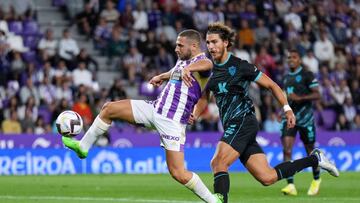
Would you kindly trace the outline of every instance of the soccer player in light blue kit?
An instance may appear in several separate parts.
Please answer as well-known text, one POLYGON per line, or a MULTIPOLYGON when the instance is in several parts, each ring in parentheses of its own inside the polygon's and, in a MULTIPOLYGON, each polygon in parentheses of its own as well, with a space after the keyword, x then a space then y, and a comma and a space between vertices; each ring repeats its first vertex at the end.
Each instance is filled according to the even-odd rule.
POLYGON ((186 137, 185 132, 187 123, 195 105, 201 96, 204 89, 209 78, 213 64, 201 50, 201 37, 200 33, 194 30, 185 30, 180 33, 177 38, 175 51, 178 56, 178 60, 174 68, 167 72, 153 77, 149 82, 155 86, 159 86, 165 81, 169 81, 159 96, 156 101, 134 100, 129 99, 106 103, 102 108, 100 113, 82 139, 78 141, 68 137, 63 137, 62 139, 65 146, 75 151, 80 158, 86 158, 90 148, 97 138, 108 130, 113 120, 122 120, 134 124, 140 124, 150 128, 154 128, 159 132, 161 144, 165 149, 166 153, 166 159, 169 172, 174 179, 188 188, 203 200, 210 203, 222 203, 222 196, 219 194, 212 194, 197 174, 186 170, 184 164, 184 153, 183 149, 186 137), (183 77, 190 78, 192 86, 188 87, 182 80, 183 77))

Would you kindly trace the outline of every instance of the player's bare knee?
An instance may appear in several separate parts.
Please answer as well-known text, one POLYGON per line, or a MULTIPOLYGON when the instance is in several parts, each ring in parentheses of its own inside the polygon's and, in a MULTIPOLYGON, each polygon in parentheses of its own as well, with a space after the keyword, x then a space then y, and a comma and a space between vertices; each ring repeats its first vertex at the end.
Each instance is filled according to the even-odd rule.
POLYGON ((224 159, 223 159, 220 157, 214 157, 211 161, 211 167, 214 172, 227 171, 230 164, 225 163, 224 159))
POLYGON ((106 102, 102 107, 101 111, 99 115, 103 120, 110 120, 111 118, 111 114, 112 110, 111 109, 113 104, 111 103, 113 102, 106 102))
POLYGON ((179 182, 183 184, 186 184, 187 183, 187 179, 186 181, 185 176, 183 170, 173 169, 169 169, 169 172, 173 179, 174 179, 179 182))

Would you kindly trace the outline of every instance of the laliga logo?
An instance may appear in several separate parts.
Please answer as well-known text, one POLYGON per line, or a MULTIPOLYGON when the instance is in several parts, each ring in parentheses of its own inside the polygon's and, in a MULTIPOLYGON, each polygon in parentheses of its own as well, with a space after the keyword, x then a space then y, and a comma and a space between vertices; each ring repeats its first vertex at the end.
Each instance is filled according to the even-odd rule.
POLYGON ((93 173, 103 173, 107 174, 112 173, 121 173, 123 170, 123 166, 119 159, 118 154, 110 151, 105 150, 101 150, 92 161, 91 166, 93 173))
POLYGON ((38 138, 33 142, 32 147, 33 148, 41 147, 42 148, 48 148, 51 144, 52 143, 44 138, 40 138, 42 137, 38 138))

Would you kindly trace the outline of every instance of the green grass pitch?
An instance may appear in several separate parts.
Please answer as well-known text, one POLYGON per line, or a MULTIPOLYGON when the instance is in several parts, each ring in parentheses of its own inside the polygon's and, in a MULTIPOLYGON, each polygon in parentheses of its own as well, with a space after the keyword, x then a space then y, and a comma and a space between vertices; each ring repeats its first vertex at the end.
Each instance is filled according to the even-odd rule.
MULTIPOLYGON (((105 203, 109 202, 130 203, 144 202, 155 203, 184 203, 201 202, 198 198, 184 187, 174 181, 168 174, 150 175, 130 175, 119 174, 115 175, 74 175, 52 176, 0 176, 0 203, 57 203, 61 202, 68 203, 105 203)), ((349 202, 360 202, 360 173, 352 172, 341 173, 340 178, 335 178, 325 173, 322 174, 322 182, 320 194, 314 197, 308 197, 306 193, 311 181, 312 173, 300 173, 295 176, 295 181, 299 194, 295 197, 291 197, 285 196, 280 193, 280 189, 287 183, 284 180, 266 188, 260 184, 249 173, 230 173, 231 181, 230 202, 238 203, 239 202, 260 203, 258 202, 275 203, 288 202, 295 203, 299 202, 303 203, 307 202, 311 203, 324 202, 328 203, 349 202)), ((212 191, 212 175, 208 173, 199 173, 200 176, 212 191)))

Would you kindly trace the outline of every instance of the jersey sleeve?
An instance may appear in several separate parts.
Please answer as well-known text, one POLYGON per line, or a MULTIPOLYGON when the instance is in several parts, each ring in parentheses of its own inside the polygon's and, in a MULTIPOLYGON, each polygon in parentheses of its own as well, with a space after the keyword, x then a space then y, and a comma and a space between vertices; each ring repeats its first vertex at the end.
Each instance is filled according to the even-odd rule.
POLYGON ((243 73, 246 80, 247 78, 247 80, 257 82, 255 81, 259 80, 262 74, 262 72, 254 65, 246 62, 244 65, 246 67, 243 69, 243 73))
POLYGON ((309 71, 310 72, 307 72, 306 76, 307 86, 310 88, 315 88, 319 86, 318 80, 317 79, 313 73, 309 71))

